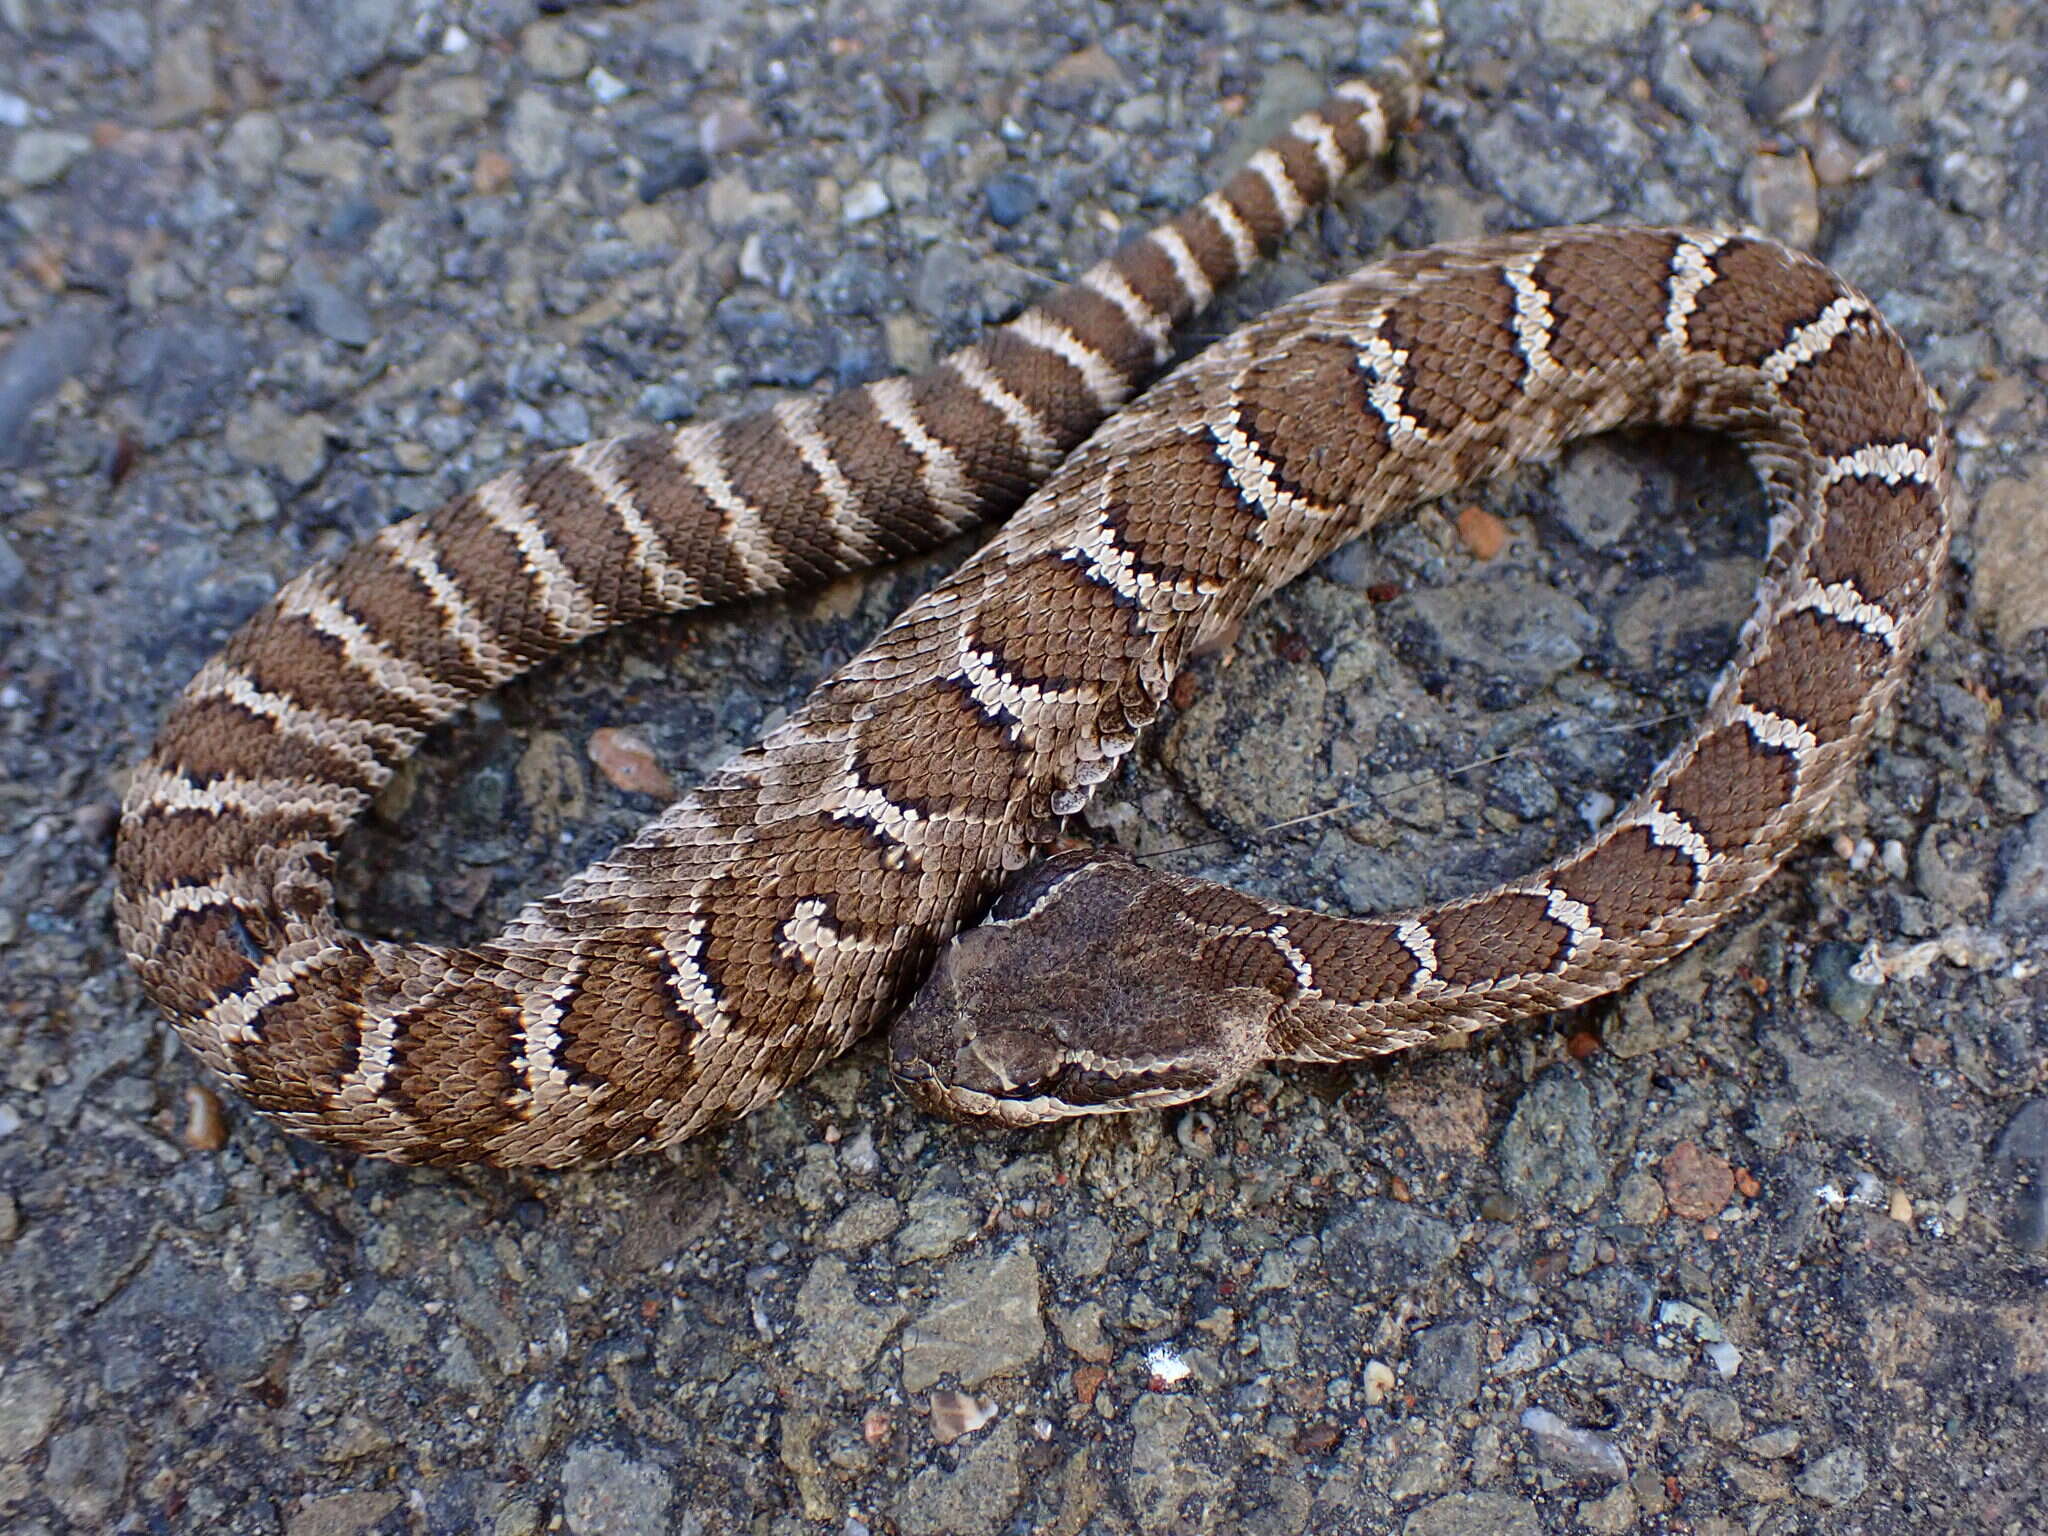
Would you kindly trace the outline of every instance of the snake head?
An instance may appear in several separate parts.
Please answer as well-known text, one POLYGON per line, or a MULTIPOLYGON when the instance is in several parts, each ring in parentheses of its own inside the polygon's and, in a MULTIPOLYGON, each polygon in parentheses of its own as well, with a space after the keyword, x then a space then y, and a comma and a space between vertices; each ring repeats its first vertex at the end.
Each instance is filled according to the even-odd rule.
POLYGON ((1203 937, 1181 909, 1176 885, 1111 853, 1081 850, 1059 854, 1027 870, 998 898, 982 924, 958 934, 942 952, 924 985, 890 1030, 892 1068, 907 1092, 926 1109, 958 1118, 983 1118, 1014 1126, 1185 1103, 1227 1089, 1266 1056, 1268 1028, 1282 1001, 1271 990, 1205 974, 1203 937))

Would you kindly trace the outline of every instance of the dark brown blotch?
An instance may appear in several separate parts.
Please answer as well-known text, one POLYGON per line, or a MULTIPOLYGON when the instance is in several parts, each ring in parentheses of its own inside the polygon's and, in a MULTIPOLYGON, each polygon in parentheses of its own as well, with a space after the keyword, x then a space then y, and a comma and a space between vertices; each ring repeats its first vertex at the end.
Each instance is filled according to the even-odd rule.
POLYGON ((1553 359, 1569 371, 1590 371, 1638 359, 1651 351, 1661 335, 1669 301, 1669 275, 1679 240, 1671 234, 1647 231, 1601 231, 1597 238, 1559 238, 1532 269, 1531 280, 1546 294, 1553 322, 1547 345, 1553 359))
POLYGON ((1287 923, 1291 940, 1311 964, 1317 989, 1334 1004, 1357 1004, 1400 997, 1417 981, 1421 965, 1411 950, 1400 940, 1396 924, 1363 920, 1336 920, 1306 912, 1291 914, 1287 923))
POLYGON ((1331 190, 1330 176, 1313 142, 1290 132, 1275 141, 1273 147, 1286 171, 1287 178, 1304 203, 1312 207, 1326 198, 1331 190))
POLYGON ((1497 267, 1447 273, 1390 306, 1380 330, 1385 340, 1408 354, 1401 376, 1401 409, 1429 432, 1447 432, 1469 423, 1490 423, 1519 398, 1526 369, 1514 330, 1515 295, 1497 267))
POLYGON ((1104 417, 1079 370, 1065 359, 1030 342, 1007 325, 989 334, 979 345, 984 362, 997 379, 1030 410, 1060 453, 1065 454, 1087 437, 1104 417))
POLYGON ((1753 367, 1781 349, 1800 327, 1818 318, 1843 291, 1837 280, 1823 268, 1770 242, 1738 238, 1721 247, 1708 261, 1715 277, 1699 294, 1686 331, 1692 348, 1714 352, 1730 363, 1753 367))
MULTIPOLYGON (((474 617, 498 644, 528 666, 559 651, 565 643, 549 623, 540 599, 540 573, 529 568, 514 536, 484 516, 475 493, 444 507, 435 519, 434 530, 441 566, 468 600, 474 617)), ((506 493, 517 500, 515 488, 506 493)))
POLYGON ((660 1099, 673 1103, 687 1090, 693 1075, 689 1048, 702 1027, 682 1002, 679 981, 660 932, 649 929, 613 930, 581 942, 557 1028, 562 1043, 556 1060, 572 1081, 591 1088, 610 1086, 609 1110, 640 1110, 660 1099))
POLYGON ((1728 853, 1744 847, 1789 804, 1797 782, 1797 765, 1790 751, 1771 747, 1755 739, 1746 727, 1738 723, 1723 727, 1704 738, 1683 768, 1673 775, 1658 798, 1662 806, 1697 831, 1715 852, 1728 853))
POLYGON ((631 534, 594 483, 564 452, 545 455, 512 475, 512 494, 525 505, 549 546, 579 588, 607 622, 621 622, 661 611, 654 585, 636 559, 631 534))
POLYGON ((1212 289, 1220 289, 1240 274, 1236 243, 1211 212, 1198 204, 1176 217, 1170 226, 1178 233, 1201 273, 1212 289))
POLYGON ((1017 430, 1001 412, 969 387, 949 365, 942 365, 910 380, 911 403, 927 433, 951 449, 967 475, 972 502, 969 510, 976 518, 1000 517, 1020 505, 1039 479, 1017 430))
POLYGON ((1258 549, 1257 532, 1265 517, 1257 504, 1238 490, 1214 440, 1203 430, 1192 430, 1140 446, 1112 466, 1103 517, 1116 543, 1146 575, 1171 583, 1195 579, 1214 583, 1238 575, 1258 549))
POLYGON ((1568 951, 1572 938, 1571 928, 1548 914, 1546 897, 1509 892, 1444 910, 1427 924, 1435 942, 1435 977, 1450 986, 1478 986, 1508 977, 1549 972, 1568 951))
POLYGON ((161 926, 154 948, 141 967, 142 978, 151 998, 172 1014, 197 1019, 220 1001, 240 993, 256 980, 263 952, 233 906, 223 902, 172 914, 161 926))
POLYGON ((198 788, 228 777, 309 780, 317 784, 372 790, 380 786, 354 758, 283 730, 270 718, 252 713, 228 698, 214 696, 201 699, 181 699, 168 716, 153 748, 154 759, 198 788))
POLYGON ((818 414, 818 427, 829 452, 859 499, 861 512, 874 526, 874 538, 890 558, 898 558, 933 548, 955 532, 955 524, 932 499, 924 477, 925 459, 877 413, 871 390, 863 389, 838 393, 823 403, 818 414))
MULTIPOLYGON (((491 684, 453 634, 451 620, 425 582, 374 540, 354 546, 335 568, 329 583, 336 600, 388 650, 421 668, 437 681, 471 696, 484 692, 491 684)), ((439 555, 431 530, 422 528, 420 536, 427 549, 439 555)), ((354 674, 336 668, 335 677, 353 679, 354 674)))
POLYGON ((181 808, 150 811, 143 836, 122 839, 123 880, 139 889, 158 891, 175 887, 215 884, 230 872, 253 868, 262 858, 308 842, 324 848, 346 828, 340 818, 310 809, 250 814, 237 810, 181 808))
POLYGON ((1288 228, 1288 222, 1266 178, 1249 168, 1236 173, 1221 190, 1222 198, 1246 225, 1262 254, 1271 254, 1288 228))
POLYGON ((1374 478, 1388 449, 1389 429, 1369 398, 1374 379, 1369 365, 1352 344, 1340 338, 1310 334, 1299 336, 1248 369, 1240 389, 1239 426, 1266 459, 1280 487, 1326 508, 1352 505, 1374 478))
POLYGON ((851 562, 834 525, 832 505, 821 480, 799 454, 778 417, 768 412, 731 422, 719 441, 720 462, 736 495, 758 511, 780 561, 790 570, 792 586, 819 586, 847 568, 851 562))
POLYGON ((439 716, 429 701, 388 691, 348 662, 341 642, 315 626, 310 619, 269 610, 260 614, 234 635, 221 654, 222 663, 246 676, 259 691, 275 694, 312 711, 346 721, 363 720, 382 725, 418 729, 436 723, 439 716))
POLYGON ((1151 338, 1137 328, 1119 306, 1091 289, 1077 284, 1059 290, 1041 305, 1042 311, 1073 334, 1083 344, 1103 358, 1130 387, 1142 383, 1156 367, 1155 349, 1151 338))
POLYGON ((1868 695, 1899 662, 1887 644, 1857 625, 1810 609, 1780 619, 1767 634, 1760 657, 1742 677, 1741 696, 1749 704, 1805 726, 1822 742, 1838 738, 1868 711, 1868 695))
POLYGON ((474 1159, 476 1145, 504 1128, 513 1095, 521 1086, 512 1066, 520 1051, 520 1007, 516 993, 465 968, 456 971, 393 1019, 394 1034, 385 1096, 415 1123, 423 1137, 451 1160, 474 1159))
POLYGON ((372 966, 359 944, 349 941, 299 978, 291 994, 265 1005, 256 1024, 260 1038, 231 1048, 231 1060, 247 1081, 246 1096, 267 1114, 320 1116, 331 1113, 343 1084, 358 1067, 364 1020, 360 999, 372 966))
POLYGON ((1557 870, 1549 883, 1565 895, 1586 905, 1594 922, 1611 938, 1624 938, 1643 931, 1678 909, 1696 893, 1697 879, 1695 864, 1683 851, 1656 842, 1647 828, 1637 825, 1621 829, 1557 870))
POLYGON ((1920 375, 1896 335, 1877 321, 1859 323, 1835 339, 1827 350, 1794 370, 1782 386, 1783 397, 1801 413, 1804 430, 1815 451, 1827 457, 1844 455, 1871 444, 1929 445, 1939 431, 1920 375))
POLYGON ((1892 486, 1876 478, 1852 477, 1836 481, 1826 492, 1824 517, 1812 556, 1813 575, 1823 584, 1847 582, 1869 601, 1905 607, 1915 600, 1929 577, 1929 554, 1940 540, 1944 516, 1939 495, 1932 487, 1908 480, 1892 486))
POLYGON ((885 709, 870 714, 859 724, 853 748, 853 766, 862 784, 880 792, 894 804, 926 814, 969 813, 993 818, 1013 799, 1023 758, 1001 722, 990 718, 956 679, 944 678, 924 681, 888 698, 885 709))
POLYGON ((1091 578, 1080 565, 1048 553, 1003 572, 1002 582, 991 585, 968 625, 967 643, 990 657, 997 670, 1012 683, 1060 692, 1114 685, 1151 646, 1136 609, 1112 588, 1091 578))
POLYGON ((1183 319, 1195 308, 1192 298, 1186 291, 1170 258, 1150 233, 1131 240, 1119 249, 1112 260, 1115 268, 1154 312, 1173 322, 1183 319))
POLYGON ((628 495, 659 538, 668 564, 687 573, 698 586, 705 605, 730 603, 752 594, 752 578, 728 536, 723 515, 709 500, 681 460, 669 435, 650 431, 623 438, 613 448, 609 463, 628 495))

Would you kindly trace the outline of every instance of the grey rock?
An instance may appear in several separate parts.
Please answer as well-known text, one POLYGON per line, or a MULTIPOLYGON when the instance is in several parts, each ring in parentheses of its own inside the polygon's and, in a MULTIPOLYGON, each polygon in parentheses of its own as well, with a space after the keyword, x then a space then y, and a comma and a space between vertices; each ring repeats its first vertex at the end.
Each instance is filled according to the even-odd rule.
POLYGON ((162 1330, 166 1347, 193 1351, 218 1379, 241 1382, 261 1372, 291 1328, 277 1294, 267 1289, 236 1289, 217 1268, 200 1265, 167 1244, 157 1244, 146 1263, 109 1303, 102 1315, 111 1323, 162 1330))
POLYGON ((131 71, 140 71, 149 64, 151 52, 150 24, 147 16, 137 10, 110 7, 92 10, 85 19, 86 29, 109 50, 123 67, 131 71))
POLYGON ((285 1536, 370 1536, 380 1522, 404 1501, 404 1495, 394 1490, 351 1489, 309 1499, 294 1511, 285 1529, 285 1536))
POLYGON ((100 1526, 120 1501, 134 1452, 132 1441, 116 1424, 96 1420, 51 1438, 43 1476, 44 1491, 60 1511, 81 1527, 100 1526))
POLYGON ((1487 1491, 1453 1492, 1428 1504, 1412 1513, 1401 1527, 1402 1536, 1541 1536, 1543 1527, 1535 1507, 1527 1501, 1509 1494, 1487 1491))
POLYGON ((2021 1105, 2010 1117, 1993 1146, 1993 1167, 2009 1193, 2011 1206, 2007 1235, 2022 1249, 2048 1253, 2048 1098, 2036 1098, 2021 1105))
POLYGON ((1091 1215, 1077 1223, 1068 1231, 1062 1251, 1064 1266, 1075 1278, 1088 1279, 1100 1276, 1108 1267, 1113 1254, 1114 1235, 1106 1223, 1091 1215))
POLYGON ((1537 23, 1546 42, 1567 47, 1600 47, 1640 30, 1658 13, 1658 0, 1541 0, 1537 23))
POLYGON ((1193 1508, 1208 1507, 1223 1486, 1223 1480, 1204 1454, 1204 1448, 1214 1446, 1220 1431, 1208 1414, 1187 1398, 1156 1393, 1143 1394, 1131 1411, 1132 1441, 1128 1487, 1140 1529, 1162 1531, 1188 1528, 1181 1523, 1193 1508))
POLYGON ((299 90, 331 88, 369 72, 395 48, 405 10, 404 0, 240 0, 231 13, 234 23, 228 42, 245 56, 257 60, 265 78, 299 90))
POLYGON ((1530 1433, 1540 1458, 1553 1468, 1573 1478, 1624 1481, 1628 1475, 1627 1463, 1617 1448, 1603 1435, 1572 1425, 1549 1410, 1533 1406, 1523 1412, 1520 1423, 1530 1433))
POLYGON ((1641 510, 1642 476, 1635 462, 1608 440, 1596 438, 1568 449, 1557 470, 1555 482, 1561 522, 1588 548, 1605 549, 1622 536, 1635 522, 1641 510))
POLYGON ((551 181, 562 172, 567 158, 568 137, 571 119, 545 92, 535 90, 521 92, 514 105, 507 137, 507 146, 512 159, 524 175, 537 182, 551 181))
POLYGON ((254 111, 243 114, 232 123, 222 138, 220 146, 221 159, 243 183, 256 184, 267 179, 283 156, 285 143, 282 126, 276 114, 268 111, 254 111))
POLYGON ((893 1250, 898 1262, 909 1263, 945 1257, 980 1229, 980 1217, 975 1208, 959 1195, 927 1190, 912 1197, 907 1206, 907 1219, 895 1239, 893 1250))
POLYGON ((370 315, 360 299, 317 271, 302 268, 294 277, 294 296, 299 315, 310 328, 327 339, 352 347, 366 347, 375 335, 370 315))
POLYGON ((1700 24, 1685 31, 1686 46, 1702 71, 1716 80, 1727 82, 1745 92, 1761 79, 1766 63, 1764 44, 1754 25, 1732 12, 1720 11, 1709 15, 1700 24))
POLYGON ((696 187, 709 178, 710 161, 703 151, 693 146, 672 146, 650 156, 636 188, 636 194, 643 203, 653 203, 673 192, 696 187))
POLYGON ((106 335, 105 313, 96 305, 77 302, 61 306, 17 337, 0 355, 0 467, 21 462, 27 446, 29 416, 68 379, 84 369, 106 335))
POLYGON ((634 1536, 667 1528, 667 1516, 674 1497, 673 1475, 650 1461, 632 1459, 610 1446, 586 1443, 572 1447, 564 1459, 561 1482, 561 1515, 574 1536, 634 1536))
POLYGON ((903 1212, 897 1202, 882 1196, 862 1196, 849 1205, 832 1223, 819 1240, 824 1247, 841 1252, 857 1251, 871 1248, 888 1239, 903 1222, 903 1212))
POLYGON ((1863 1050, 1813 1055, 1785 1043, 1782 1049, 1795 1098, 1815 1131, 1850 1144, 1867 1143, 1893 1172, 1908 1173, 1927 1168, 1926 1114, 1917 1080, 1904 1067, 1863 1050))
POLYGON ((1160 755, 1204 814, 1223 827, 1249 834, 1271 822, 1308 814, 1322 803, 1320 770, 1328 735, 1323 718, 1327 686, 1320 671, 1273 661, 1257 663, 1258 673, 1231 678, 1231 688, 1211 687, 1177 718, 1160 747, 1160 755))
POLYGON ((1770 66, 1750 97, 1751 110, 1763 121, 1781 123, 1794 120, 1810 112, 1821 89, 1836 70, 1837 51, 1830 43, 1818 42, 1805 48, 1783 54, 1770 66))
POLYGON ((1006 171, 993 176, 984 184, 983 195, 989 216, 999 227, 1008 228, 1017 225, 1040 206, 1041 194, 1035 181, 1023 173, 1006 171))
POLYGON ((952 1470, 933 1465, 916 1474, 897 1501, 894 1510, 897 1527, 907 1536, 994 1536, 1008 1528, 1009 1518, 1023 1493, 1022 1449, 1016 1419, 1007 1417, 975 1444, 952 1470))
POLYGON ((56 1423, 64 1407, 66 1391, 59 1379, 49 1371, 36 1366, 20 1365, 0 1374, 0 1464, 21 1461, 40 1445, 56 1423))
POLYGON ((143 446, 160 448, 195 431, 225 409, 244 382, 254 358, 239 331, 228 324, 196 317, 165 319, 123 339, 118 358, 120 377, 136 403, 143 446))
POLYGON ((1810 975, 1828 1009, 1847 1024, 1859 1025, 1868 1017, 1880 989, 1874 982, 1859 979, 1853 972, 1863 953, 1860 947, 1831 940, 1817 947, 1814 954, 1810 975))
POLYGON ((1037 1262, 1028 1247, 1019 1245, 992 1259, 957 1260, 941 1280, 935 1302, 908 1328, 903 1343, 903 1382, 906 1392, 923 1392, 948 1374, 969 1390, 992 1378, 1029 1369, 1045 1351, 1046 1339, 1037 1262))
POLYGON ((745 361, 752 382, 798 388, 808 386, 827 370, 828 362, 823 335, 813 327, 800 326, 788 306, 764 293, 742 289, 725 296, 712 312, 715 324, 745 361))
POLYGON ((1506 1189, 1527 1206, 1556 1202, 1575 1212, 1587 1211, 1606 1191, 1609 1179, 1606 1161, 1599 1149, 1591 1096, 1582 1077, 1569 1067, 1559 1066, 1546 1071, 1524 1090, 1496 1146, 1496 1159, 1506 1189))
POLYGON ((1794 1482, 1801 1493, 1830 1508, 1854 1502, 1864 1491, 1868 1483, 1868 1464, 1866 1455, 1859 1447, 1845 1446, 1828 1452, 1810 1463, 1794 1482))
POLYGON ((1592 162, 1557 143, 1551 123, 1535 110, 1518 105, 1497 113, 1466 140, 1476 166, 1493 187, 1542 225, 1591 221, 1614 207, 1611 183, 1592 162))
POLYGON ((1435 1325, 1414 1335, 1406 1378, 1406 1384, 1451 1408, 1466 1407, 1477 1400, 1481 1377, 1482 1328, 1476 1321, 1458 1320, 1435 1325))
POLYGON ((2048 810, 2034 814, 2022 827, 2007 835, 1999 850, 2000 881, 1992 906, 1992 923, 2002 931, 2033 931, 2048 925, 2048 810))
POLYGON ((1458 1250, 1458 1236, 1451 1224, 1414 1206, 1387 1199, 1368 1199, 1335 1217, 1322 1232, 1322 1249, 1330 1280, 1342 1292, 1363 1301, 1385 1304, 1398 1294, 1424 1290, 1458 1250))
POLYGON ((4 534, 0 534, 0 601, 14 602, 19 599, 27 583, 28 567, 12 543, 4 534))
POLYGON ((1388 623, 1422 626, 1433 653, 1452 666, 1461 666, 1489 679, 1500 679, 1521 690, 1528 691, 1577 666, 1599 635, 1599 624, 1581 604, 1548 584, 1512 576, 1415 591, 1386 605, 1388 623))
POLYGON ((311 412, 291 416, 270 401, 258 401, 229 421, 224 438, 230 451, 243 462, 275 473, 291 488, 310 485, 323 472, 331 452, 326 420, 311 412))
POLYGON ((41 188, 57 182, 91 150, 91 140, 83 134, 61 130, 31 129, 20 134, 15 140, 6 169, 9 178, 28 188, 41 188))
POLYGON ((572 80, 582 76, 591 68, 592 46, 564 20, 545 20, 527 27, 520 37, 521 56, 530 69, 541 78, 558 81, 572 80))
POLYGON ((848 1391, 861 1386, 864 1373, 905 1317, 905 1309, 895 1304, 869 1305, 858 1300, 846 1263, 830 1255, 816 1261, 796 1297, 796 1312, 801 1328, 791 1354, 799 1370, 825 1376, 848 1391))

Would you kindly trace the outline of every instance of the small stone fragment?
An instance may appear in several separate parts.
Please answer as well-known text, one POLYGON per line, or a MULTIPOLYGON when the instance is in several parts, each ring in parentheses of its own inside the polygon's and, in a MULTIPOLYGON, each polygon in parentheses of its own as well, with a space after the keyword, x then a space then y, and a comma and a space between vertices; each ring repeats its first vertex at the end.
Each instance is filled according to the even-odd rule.
POLYGON ((1864 1452, 1852 1447, 1842 1447, 1816 1458, 1794 1482, 1801 1493, 1830 1508, 1850 1503, 1861 1495, 1868 1483, 1868 1466, 1864 1452))
POLYGON ((186 1116, 182 1139, 188 1150, 216 1152, 226 1145, 228 1133, 223 1106, 217 1095, 207 1085, 196 1083, 186 1089, 186 1116))
POLYGON ((982 1428, 995 1419, 1000 1411, 1000 1405, 993 1399, 981 1399, 965 1393, 944 1389, 933 1391, 930 1399, 932 1435, 938 1444, 949 1445, 982 1428))
POLYGON ((1570 1476, 1622 1481, 1628 1476, 1627 1465, 1619 1450, 1603 1436, 1571 1425, 1549 1410, 1533 1407, 1522 1413, 1521 1422, 1534 1438, 1539 1456, 1545 1463, 1570 1476))

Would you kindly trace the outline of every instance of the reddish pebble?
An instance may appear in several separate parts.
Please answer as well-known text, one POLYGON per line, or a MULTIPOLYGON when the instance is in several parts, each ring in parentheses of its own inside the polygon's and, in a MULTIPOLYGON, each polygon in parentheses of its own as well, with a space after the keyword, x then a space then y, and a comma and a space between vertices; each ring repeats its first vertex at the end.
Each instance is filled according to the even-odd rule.
POLYGON ((503 153, 493 150, 486 150, 478 156, 472 174, 472 187, 479 195, 490 196, 503 191, 511 184, 514 172, 513 162, 503 153))
POLYGON ((1726 1160, 1689 1140, 1679 1143, 1665 1158, 1660 1166, 1661 1180, 1670 1209, 1680 1217, 1703 1222, 1717 1215, 1729 1204, 1735 1192, 1736 1182, 1734 1170, 1726 1160))
POLYGON ((588 749, 591 759, 609 782, 619 789, 649 795, 667 802, 676 796, 673 783, 660 765, 651 745, 631 728, 603 727, 592 733, 588 749))
POLYGON ((1477 506, 1468 506, 1458 513, 1456 524, 1460 537, 1474 556, 1481 560, 1492 560, 1504 550, 1511 535, 1503 519, 1477 506))

